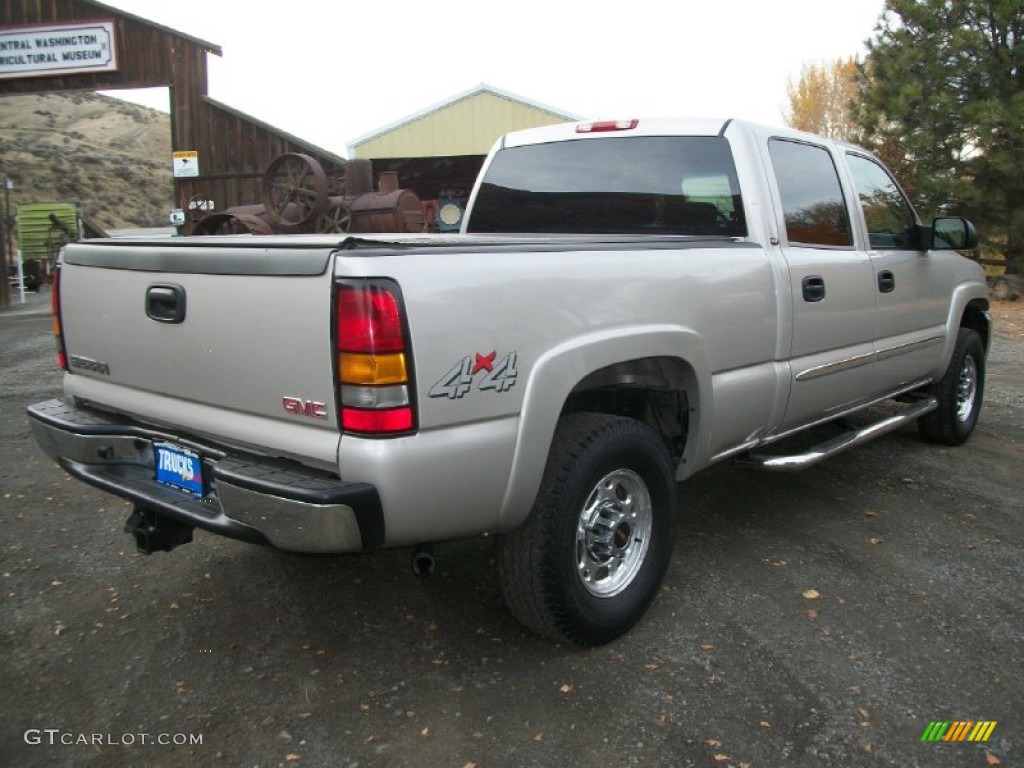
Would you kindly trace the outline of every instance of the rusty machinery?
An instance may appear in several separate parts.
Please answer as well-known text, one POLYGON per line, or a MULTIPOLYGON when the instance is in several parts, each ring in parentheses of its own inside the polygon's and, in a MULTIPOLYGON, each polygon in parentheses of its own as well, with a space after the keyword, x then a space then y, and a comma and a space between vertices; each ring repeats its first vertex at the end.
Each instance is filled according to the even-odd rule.
POLYGON ((413 191, 400 188, 397 172, 384 172, 379 175, 378 189, 374 191, 372 168, 370 160, 354 159, 347 162, 343 182, 332 184, 319 162, 306 154, 286 153, 273 160, 263 175, 261 188, 263 199, 261 204, 236 206, 205 216, 193 225, 190 235, 228 234, 331 233, 417 233, 423 230, 424 218, 419 198, 413 191))

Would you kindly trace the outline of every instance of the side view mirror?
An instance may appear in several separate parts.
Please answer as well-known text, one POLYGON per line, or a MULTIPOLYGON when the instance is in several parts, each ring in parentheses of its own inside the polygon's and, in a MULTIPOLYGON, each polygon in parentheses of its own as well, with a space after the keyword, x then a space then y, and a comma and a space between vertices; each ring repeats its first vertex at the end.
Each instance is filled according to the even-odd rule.
POLYGON ((925 244, 928 250, 968 250, 978 247, 978 238, 975 228, 969 220, 961 217, 941 217, 933 220, 930 236, 925 244))

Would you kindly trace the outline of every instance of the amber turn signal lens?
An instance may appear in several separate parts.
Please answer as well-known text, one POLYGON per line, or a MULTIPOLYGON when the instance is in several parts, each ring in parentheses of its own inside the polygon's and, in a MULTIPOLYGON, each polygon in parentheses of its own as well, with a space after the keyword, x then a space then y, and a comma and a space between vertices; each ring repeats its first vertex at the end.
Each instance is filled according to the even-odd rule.
POLYGON ((341 382, 347 384, 384 385, 401 384, 408 382, 408 376, 404 353, 382 354, 359 354, 346 352, 339 355, 338 369, 341 382))

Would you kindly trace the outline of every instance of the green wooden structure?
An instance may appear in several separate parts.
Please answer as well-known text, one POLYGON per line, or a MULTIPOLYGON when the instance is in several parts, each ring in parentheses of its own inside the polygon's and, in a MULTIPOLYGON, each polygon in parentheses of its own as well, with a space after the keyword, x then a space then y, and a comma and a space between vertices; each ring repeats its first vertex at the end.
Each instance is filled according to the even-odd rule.
POLYGON ((18 241, 23 260, 37 259, 47 261, 52 261, 60 247, 66 243, 78 239, 79 235, 76 206, 72 203, 54 202, 46 202, 18 205, 17 212, 18 241))

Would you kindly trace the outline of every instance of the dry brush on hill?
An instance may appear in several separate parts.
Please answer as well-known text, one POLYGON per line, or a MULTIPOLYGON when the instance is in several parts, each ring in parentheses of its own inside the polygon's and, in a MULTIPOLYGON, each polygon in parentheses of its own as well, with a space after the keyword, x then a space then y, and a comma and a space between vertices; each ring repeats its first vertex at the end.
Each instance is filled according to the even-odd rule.
POLYGON ((170 126, 168 114, 95 93, 9 95, 0 99, 0 168, 15 183, 10 205, 55 201, 77 203, 80 212, 106 228, 166 226, 169 209, 173 208, 170 126))

